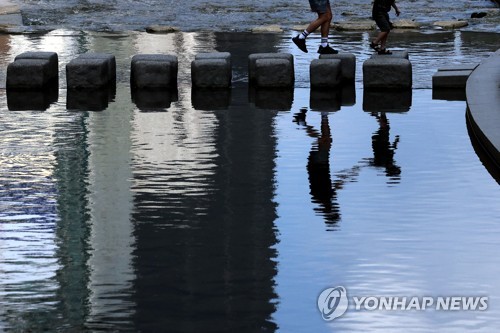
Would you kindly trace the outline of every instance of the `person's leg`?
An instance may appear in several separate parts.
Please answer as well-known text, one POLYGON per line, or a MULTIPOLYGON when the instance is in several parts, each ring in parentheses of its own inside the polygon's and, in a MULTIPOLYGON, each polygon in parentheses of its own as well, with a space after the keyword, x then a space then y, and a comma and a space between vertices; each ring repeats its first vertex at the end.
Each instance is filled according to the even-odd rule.
MULTIPOLYGON (((387 37, 389 33, 388 31, 381 31, 377 36, 374 40, 373 38, 373 44, 381 44, 388 39, 387 38, 387 37)), ((385 46, 385 43, 384 44, 385 46)))
MULTIPOLYGON (((308 53, 307 48, 305 44, 305 40, 309 34, 322 27, 321 32, 323 38, 325 33, 324 30, 329 29, 330 24, 332 16, 329 0, 310 0, 311 10, 317 12, 318 18, 311 22, 305 30, 291 40, 298 46, 301 51, 308 53), (323 28, 324 24, 328 26, 327 28, 323 28)), ((326 39, 328 36, 328 32, 326 32, 326 39)))
POLYGON ((383 38, 381 40, 380 45, 381 43, 381 48, 382 50, 386 49, 386 46, 388 38, 390 32, 385 32, 383 38))
MULTIPOLYGON (((318 13, 318 18, 310 23, 306 30, 309 34, 321 27, 321 33, 322 37, 326 34, 327 37, 328 35, 328 31, 329 29, 332 16, 331 10, 328 11, 324 13, 318 13)), ((328 9, 330 8, 328 5, 328 9)))
POLYGON ((384 49, 386 46, 387 38, 390 31, 391 30, 390 25, 388 14, 384 13, 376 13, 373 17, 376 23, 380 30, 380 32, 375 39, 372 40, 371 47, 378 51, 379 50, 384 49))
POLYGON ((328 38, 329 33, 330 29, 331 22, 333 17, 330 4, 328 4, 327 7, 327 12, 323 15, 325 15, 323 23, 321 25, 321 37, 324 38, 328 38))

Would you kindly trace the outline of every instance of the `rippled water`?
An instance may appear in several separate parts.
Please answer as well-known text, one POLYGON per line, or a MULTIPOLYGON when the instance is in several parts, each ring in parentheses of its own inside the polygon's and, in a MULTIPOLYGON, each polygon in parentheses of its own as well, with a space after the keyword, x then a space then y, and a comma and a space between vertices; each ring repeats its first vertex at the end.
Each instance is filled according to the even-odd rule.
MULTIPOLYGON (((67 28, 89 30, 110 30, 114 31, 131 30, 141 30, 152 24, 170 25, 178 27, 184 31, 208 30, 213 31, 246 31, 259 25, 277 24, 287 29, 310 22, 314 17, 306 0, 256 1, 258 0, 233 1, 221 0, 214 2, 195 0, 188 3, 171 0, 145 0, 141 1, 123 0, 106 1, 44 0, 19 0, 26 25, 36 27, 67 28)), ((463 0, 446 1, 424 0, 402 0, 398 2, 402 12, 401 19, 414 20, 428 27, 435 21, 444 20, 469 19, 473 12, 485 12, 489 15, 484 18, 470 20, 470 30, 493 31, 500 32, 498 25, 500 15, 497 4, 490 0, 467 1, 463 0)), ((333 4, 334 22, 370 19, 371 13, 371 1, 361 0, 335 0, 333 4)))
MULTIPOLYGON (((59 30, 43 35, 0 35, 1 64, 4 69, 17 54, 27 50, 54 50, 60 55, 60 88, 56 101, 44 111, 11 111, 12 96, 0 89, 0 331, 96 331, 249 332, 264 331, 303 332, 370 331, 493 331, 499 327, 498 245, 500 213, 497 203, 500 193, 499 185, 477 156, 466 128, 464 101, 433 100, 430 79, 436 68, 451 62, 480 62, 499 46, 497 33, 451 32, 436 34, 394 34, 393 45, 410 49, 416 89, 406 95, 373 95, 361 89, 360 63, 369 56, 368 33, 340 34, 334 40, 343 49, 354 53, 358 59, 356 88, 342 90, 342 98, 331 100, 308 89, 308 64, 316 55, 298 53, 290 44, 290 35, 259 35, 240 33, 184 33, 164 35, 84 33, 59 30), (351 295, 422 296, 488 295, 491 307, 485 312, 393 311, 351 311, 331 323, 322 320, 315 301, 323 288, 344 285, 351 295), (85 51, 110 52, 117 56, 118 82, 114 99, 100 112, 66 110, 72 99, 65 90, 64 64, 85 51), (135 54, 160 52, 179 54, 179 87, 176 98, 155 95, 156 107, 141 104, 140 96, 132 100, 128 82, 131 57, 135 54), (298 80, 292 93, 249 90, 245 79, 248 53, 280 51, 294 53, 298 80), (233 54, 234 86, 229 92, 205 93, 190 89, 190 62, 196 53, 217 50, 233 54), (382 112, 376 100, 392 100, 401 112, 382 112)), ((17 100, 17 106, 36 104, 38 96, 17 100)))

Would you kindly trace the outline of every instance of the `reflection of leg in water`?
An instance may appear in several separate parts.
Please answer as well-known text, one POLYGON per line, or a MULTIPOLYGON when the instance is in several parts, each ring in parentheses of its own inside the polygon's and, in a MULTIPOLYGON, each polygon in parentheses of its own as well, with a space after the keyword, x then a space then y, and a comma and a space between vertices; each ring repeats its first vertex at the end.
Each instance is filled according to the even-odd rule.
POLYGON ((306 124, 306 115, 307 109, 301 109, 300 112, 294 115, 295 121, 300 125, 304 126, 308 135, 318 140, 313 145, 309 154, 307 168, 310 185, 310 193, 312 197, 312 202, 319 205, 316 211, 325 218, 326 223, 332 225, 338 222, 341 217, 338 203, 336 190, 342 188, 344 183, 352 179, 352 170, 350 175, 339 175, 337 180, 332 183, 329 160, 332 141, 328 117, 328 113, 322 113, 321 120, 321 131, 319 132, 312 126, 306 124))
POLYGON ((399 141, 399 136, 396 136, 395 140, 392 144, 390 141, 390 127, 385 113, 383 112, 379 115, 374 112, 373 116, 376 117, 379 123, 379 129, 372 135, 372 145, 374 156, 369 162, 372 166, 385 168, 385 173, 391 180, 400 181, 401 168, 395 164, 394 158, 395 150, 397 149, 397 145, 399 141))
POLYGON ((310 184, 310 193, 314 202, 320 204, 319 213, 325 217, 327 223, 335 223, 340 220, 340 214, 338 205, 336 202, 336 194, 332 186, 329 161, 331 144, 332 141, 330 131, 327 114, 322 114, 321 121, 321 131, 317 137, 317 141, 313 146, 309 154, 307 166, 310 184))

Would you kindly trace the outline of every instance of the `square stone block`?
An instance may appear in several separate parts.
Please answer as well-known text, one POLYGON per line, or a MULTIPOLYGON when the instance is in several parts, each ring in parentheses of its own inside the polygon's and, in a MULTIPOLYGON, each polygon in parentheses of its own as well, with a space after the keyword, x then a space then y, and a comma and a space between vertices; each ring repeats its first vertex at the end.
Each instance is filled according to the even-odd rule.
POLYGON ((454 70, 456 71, 449 70, 444 71, 439 71, 434 74, 432 78, 432 83, 433 89, 440 88, 461 88, 465 89, 467 81, 469 77, 473 70, 454 70))
POLYGON ((452 65, 445 66, 438 68, 438 71, 458 71, 467 70, 472 71, 479 65, 477 64, 450 64, 452 65))
POLYGON ((53 78, 51 75, 51 64, 48 60, 38 59, 20 59, 9 64, 7 68, 7 76, 6 83, 7 89, 43 89, 53 78))
POLYGON ((230 67, 231 65, 232 67, 231 58, 231 54, 228 52, 209 52, 207 53, 200 53, 195 55, 195 60, 212 59, 221 59, 226 60, 230 67))
POLYGON ((294 73, 292 63, 288 59, 280 58, 266 58, 262 59, 257 59, 255 63, 255 84, 259 87, 271 87, 275 88, 286 87, 292 87, 294 84, 294 73))
POLYGON ((341 60, 341 77, 343 81, 354 81, 356 72, 356 58, 354 54, 348 53, 339 53, 337 54, 324 54, 320 55, 319 59, 337 59, 341 60))
POLYGON ((226 59, 218 58, 214 58, 210 59, 205 59, 194 60, 191 64, 191 74, 193 87, 200 88, 227 88, 231 86, 232 74, 231 66, 226 59))
POLYGON ((389 57, 379 57, 366 60, 363 64, 363 82, 365 88, 388 89, 403 89, 412 87, 412 66, 409 59, 389 57))
POLYGON ((172 84, 172 66, 170 62, 166 61, 144 60, 140 60, 133 63, 134 72, 132 86, 135 88, 175 88, 172 84))
POLYGON ((110 81, 108 63, 105 59, 91 59, 77 58, 70 61, 66 66, 67 87, 68 89, 87 88, 99 88, 107 85, 110 81))
POLYGON ((111 54, 101 53, 85 53, 80 55, 79 54, 78 58, 87 59, 101 59, 105 60, 108 64, 109 75, 111 83, 115 82, 116 84, 116 61, 115 56, 111 54))
POLYGON ((254 84, 256 81, 256 61, 259 59, 284 59, 290 62, 292 71, 292 75, 294 76, 294 59, 292 54, 286 53, 256 53, 254 54, 250 54, 248 58, 248 75, 249 83, 254 84))
POLYGON ((327 88, 336 87, 341 84, 341 60, 337 59, 313 59, 310 65, 310 82, 311 88, 327 88))
POLYGON ((56 79, 57 81, 59 71, 58 62, 58 54, 55 52, 40 52, 31 51, 25 52, 20 54, 16 56, 15 61, 23 59, 30 59, 47 60, 49 63, 49 70, 47 75, 49 76, 49 80, 56 79))
POLYGON ((130 76, 131 84, 134 88, 135 83, 136 65, 137 61, 147 61, 166 62, 170 64, 170 80, 168 86, 171 87, 177 87, 178 65, 178 57, 174 55, 166 54, 137 54, 139 55, 134 55, 131 61, 131 72, 130 76))

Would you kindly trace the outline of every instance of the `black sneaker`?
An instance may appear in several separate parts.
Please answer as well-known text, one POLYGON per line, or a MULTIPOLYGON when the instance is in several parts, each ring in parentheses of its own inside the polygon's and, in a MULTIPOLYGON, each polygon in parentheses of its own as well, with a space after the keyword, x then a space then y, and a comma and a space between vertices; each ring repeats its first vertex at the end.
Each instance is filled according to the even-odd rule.
POLYGON ((321 54, 338 54, 338 51, 332 48, 328 45, 326 47, 320 46, 318 50, 318 53, 321 54))
POLYGON ((292 40, 297 46, 300 50, 306 53, 308 53, 308 51, 306 45, 305 39, 300 39, 299 36, 295 36, 297 37, 293 37, 292 40))

